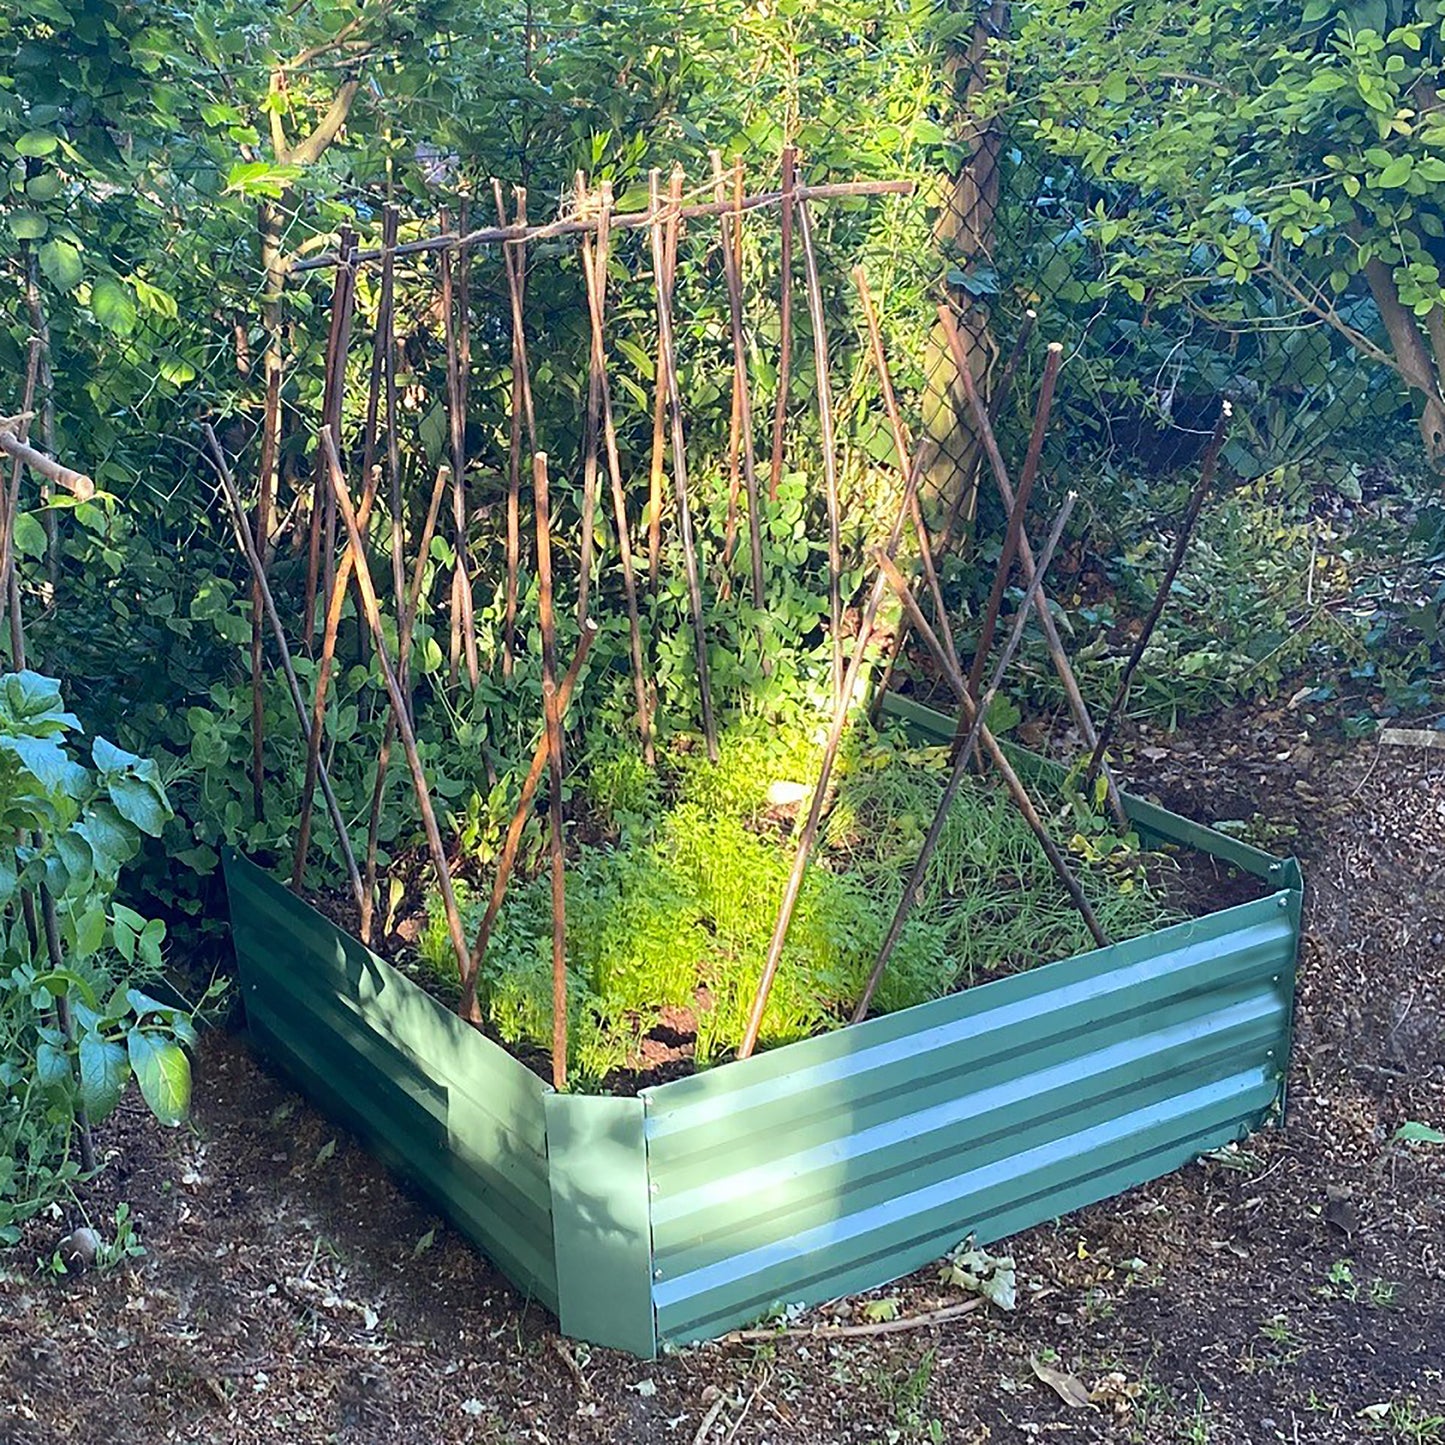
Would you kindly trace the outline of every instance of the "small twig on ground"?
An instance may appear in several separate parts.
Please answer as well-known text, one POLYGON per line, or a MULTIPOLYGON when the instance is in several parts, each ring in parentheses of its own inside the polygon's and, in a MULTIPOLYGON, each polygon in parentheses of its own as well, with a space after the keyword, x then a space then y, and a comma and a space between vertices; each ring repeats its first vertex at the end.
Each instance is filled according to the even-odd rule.
POLYGON ((824 1339, 857 1338, 887 1335, 936 1326, 977 1311, 985 1302, 981 1296, 960 1303, 915 1315, 903 1316, 890 1320, 854 1325, 821 1325, 773 1329, 759 1328, 735 1331, 718 1338, 717 1344, 753 1343, 786 1338, 809 1338, 824 1339))
POLYGON ((559 1336, 552 1336, 551 1341, 552 1349, 566 1368, 578 1387, 580 1393, 587 1396, 592 1393, 591 1387, 579 1363, 571 1350, 567 1341, 559 1336))

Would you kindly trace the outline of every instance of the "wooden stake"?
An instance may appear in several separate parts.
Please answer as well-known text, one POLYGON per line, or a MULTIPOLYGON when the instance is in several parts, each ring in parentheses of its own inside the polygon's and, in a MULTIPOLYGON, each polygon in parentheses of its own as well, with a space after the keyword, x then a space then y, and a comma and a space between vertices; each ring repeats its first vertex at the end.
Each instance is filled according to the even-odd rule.
MULTIPOLYGON (((281 420, 281 367, 268 364, 261 440, 255 532, 263 569, 269 564, 269 543, 281 420)), ((252 784, 254 817, 259 822, 264 815, 265 749, 263 610, 259 586, 253 578, 251 590, 252 628, 250 648, 250 664, 252 695, 252 784)))
MULTIPOLYGON (((3 495, 3 512, 0 516, 0 617, 9 607, 12 648, 11 666, 16 671, 24 668, 23 622, 20 615, 20 590, 14 550, 14 527, 19 508, 20 489, 25 467, 23 457, 13 457, 8 487, 3 495)), ((29 344, 27 369, 21 408, 21 420, 16 424, 22 441, 28 436, 29 422, 42 365, 43 345, 40 336, 32 336, 29 344)))
MULTIPOLYGON (((1012 349, 997 383, 993 388, 985 411, 991 426, 996 424, 1006 402, 1037 320, 1037 313, 1031 308, 1026 311, 1012 349)), ((959 470, 964 482, 950 507, 939 539, 937 551, 942 554, 951 548, 955 529, 962 517, 963 509, 973 492, 982 451, 977 435, 970 437, 959 464, 959 470)))
MULTIPOLYGON (((648 513, 648 562, 650 591, 656 596, 660 578, 662 491, 667 440, 668 399, 663 341, 659 331, 657 345, 648 513)), ((660 200, 660 172, 654 170, 649 176, 649 234, 658 286, 671 295, 674 286, 678 236, 675 213, 681 202, 681 177, 678 171, 673 172, 668 208, 665 217, 660 200), (659 272, 655 264, 660 244, 665 262, 659 272)))
POLYGON ((321 441, 331 487, 342 518, 353 562, 353 571, 362 608, 371 629, 374 647, 411 775, 432 862, 436 870, 449 932, 461 979, 465 980, 468 962, 468 954, 451 875, 405 700, 389 655, 376 593, 366 565, 362 535, 343 475, 331 428, 322 428, 321 441))
MULTIPOLYGON (((446 249, 461 249, 485 244, 548 240, 595 230, 595 219, 565 218, 532 227, 521 221, 509 226, 481 228, 464 235, 445 234, 399 245, 393 249, 396 256, 411 255, 446 249)), ((914 194, 918 185, 911 179, 896 179, 834 183, 796 187, 791 194, 793 202, 914 194)), ((708 203, 679 206, 678 217, 683 221, 715 216, 733 208, 732 203, 708 203)), ((613 230, 649 228, 653 220, 652 209, 640 212, 616 214, 613 218, 613 230)), ((769 192, 744 198, 741 209, 745 211, 778 206, 790 198, 784 192, 769 192)), ((339 257, 332 252, 295 262, 290 268, 292 274, 339 265, 339 257)), ((353 254, 354 262, 370 262, 382 257, 378 249, 353 254)))
POLYGON ((38 475, 61 486, 79 501, 89 501, 95 494, 95 485, 92 478, 68 467, 25 443, 12 430, 0 430, 0 450, 17 462, 27 466, 38 475))
MULTIPOLYGON (((717 734, 712 705, 707 641, 698 564, 688 492, 684 431, 674 343, 671 289, 668 276, 667 255, 659 231, 654 229, 652 239, 657 295, 659 350, 671 421, 673 474, 680 536, 682 544, 694 638, 694 649, 706 750, 710 762, 718 759, 717 734)), ((681 192, 681 172, 674 172, 674 191, 681 192)), ((657 171, 651 173, 654 196, 657 190, 657 171)), ((676 239, 669 246, 675 259, 676 239)), ((668 223, 675 230, 675 218, 668 223)))
MULTIPOLYGON (((302 888, 308 856, 313 813, 314 795, 325 731, 325 722, 329 699, 329 688, 341 618, 353 562, 352 553, 348 550, 343 553, 333 581, 324 621, 321 651, 315 680, 305 769, 291 879, 291 889, 299 894, 302 888)), ((379 478, 379 468, 373 467, 366 484, 360 507, 359 526, 363 539, 369 522, 379 478)), ((363 555, 361 566, 368 565, 363 555)))
MULTIPOLYGON (((204 422, 203 429, 208 444, 210 461, 219 478, 229 506, 232 528, 254 578, 258 581, 264 607, 303 740, 309 748, 311 742, 310 725, 304 697, 298 681, 278 610, 247 520, 245 509, 219 442, 211 426, 204 422)), ((331 785, 325 763, 318 765, 317 777, 342 854, 358 911, 364 906, 364 891, 342 812, 331 785)))
POLYGON ((797 220, 804 253, 806 286, 813 333, 818 408, 828 520, 828 555, 830 627, 832 642, 832 682, 835 704, 842 695, 844 664, 843 658, 841 576, 841 522, 830 376, 829 350, 823 301, 808 212, 804 202, 797 205, 797 220))
MULTIPOLYGON (((760 503, 753 432, 753 419, 745 334, 743 285, 740 266, 742 213, 736 210, 731 216, 725 214, 721 219, 724 268, 728 293, 733 360, 734 406, 742 441, 741 458, 748 511, 752 605, 762 615, 766 606, 761 537, 760 503)), ((725 184, 720 153, 714 149, 710 154, 714 175, 715 193, 720 201, 725 195, 725 184)), ((740 162, 735 169, 735 201, 741 192, 742 170, 740 162)))
MULTIPOLYGON (((388 254, 383 257, 377 342, 383 349, 384 422, 386 434, 388 505, 390 520, 390 552, 394 609, 397 616, 401 615, 404 603, 406 583, 405 550, 405 511, 402 489, 396 365, 394 255, 388 254)), ((396 207, 389 204, 383 208, 383 248, 389 251, 395 247, 399 221, 396 207)))
POLYGON ((1215 427, 1202 459, 1200 475, 1179 526, 1170 560, 1121 675, 1113 698, 1097 737, 1084 776, 1085 794, 1090 794, 1123 709, 1133 676, 1144 656, 1155 629, 1169 598, 1215 475, 1232 412, 1230 402, 1224 401, 1215 427))
MULTIPOLYGON (((599 465, 599 436, 601 424, 602 347, 594 330, 589 351, 588 388, 583 441, 583 481, 578 559, 579 580, 577 613, 579 625, 587 619, 590 594, 599 465)), ((579 170, 574 179, 576 204, 583 214, 590 209, 585 179, 579 170)), ((584 270, 584 284, 590 286, 589 258, 592 250, 584 233, 581 257, 584 270)))
MULTIPOLYGON (((755 1048, 771 990, 826 803, 832 773, 868 645, 887 584, 885 574, 879 569, 860 617, 854 648, 841 697, 836 702, 808 815, 797 833, 797 847, 760 979, 737 1057, 746 1059, 755 1048)), ((915 464, 910 472, 885 551, 890 558, 895 557, 921 476, 921 468, 915 464)))
MULTIPOLYGON (((398 650, 397 673, 409 716, 414 716, 410 664, 414 627, 432 541, 450 476, 448 467, 444 463, 438 468, 423 528, 410 586, 406 585, 398 611, 398 650)), ((391 750, 395 735, 395 718, 388 713, 379 750, 370 806, 364 868, 365 904, 361 910, 360 940, 369 945, 375 896, 380 823, 391 750)))
MULTIPOLYGON (((474 690, 479 678, 477 643, 470 576, 467 565, 468 535, 465 492, 466 458, 465 428, 466 388, 462 368, 462 351, 469 350, 468 329, 464 318, 459 324, 456 307, 466 305, 465 290, 454 279, 450 253, 441 252, 440 271, 446 354, 448 407, 452 462, 452 511, 454 562, 452 589, 450 676, 455 683, 463 656, 466 661, 468 680, 474 690)), ((445 211, 441 222, 446 229, 445 211)))
MULTIPOLYGON (((525 241, 504 245, 503 252, 511 305, 512 331, 512 381, 506 537, 506 571, 503 641, 503 677, 510 678, 514 669, 520 557, 520 493, 522 470, 522 439, 524 425, 531 452, 537 451, 536 424, 530 382, 524 319, 526 264, 525 241)), ((515 192, 517 226, 526 227, 526 189, 518 187, 515 192)), ((506 226, 506 212, 501 182, 493 178, 492 185, 501 225, 506 226)))
MULTIPOLYGON (((339 435, 346 363, 355 290, 354 234, 345 227, 340 234, 341 260, 334 279, 330 328, 323 366, 322 426, 332 426, 339 435)), ((322 484, 325 464, 318 447, 314 470, 301 646, 308 655, 312 652, 318 585, 329 593, 335 565, 335 516, 332 492, 322 484)))
MULTIPOLYGON (((1046 827, 1024 785, 986 723, 978 723, 980 745, 1004 783, 1021 815, 1039 843, 1050 865, 1065 888, 1098 946, 1107 946, 1109 941, 1081 886, 1046 827)), ((880 563, 891 585, 904 604, 916 631, 929 649, 948 682, 968 723, 974 724, 977 705, 955 660, 949 658, 939 639, 925 618, 905 579, 890 559, 880 556, 880 563)), ((855 1011, 853 1022, 860 1022, 865 1014, 855 1011)))
POLYGON ((539 600, 539 619, 542 641, 542 691, 549 774, 549 840, 552 916, 553 1012, 552 1074, 554 1087, 560 1092, 566 1088, 568 1035, 565 925, 565 863, 563 829, 563 742, 556 679, 556 652, 547 456, 540 451, 534 455, 534 492, 539 600))
MULTIPOLYGON (((967 680, 969 697, 976 697, 993 639, 1003 595, 1017 550, 1029 499, 1037 473, 1062 356, 1062 344, 1050 342, 1036 406, 1033 426, 1024 465, 1020 475, 999 560, 983 616, 974 657, 967 680)), ((998 451, 991 425, 985 415, 984 424, 991 453, 998 451)))
MULTIPOLYGON (((499 860, 490 898, 471 951, 469 975, 463 1002, 464 1008, 471 1008, 492 931, 503 903, 526 824, 532 816, 535 796, 550 755, 547 730, 544 725, 522 785, 499 860)), ((599 631, 598 624, 590 617, 583 628, 573 660, 556 694, 559 719, 564 720, 575 687, 590 649, 599 631)))
POLYGON ((636 716, 646 765, 653 766, 655 755, 641 629, 634 558, 607 373, 604 327, 609 230, 605 222, 612 205, 611 182, 602 182, 595 258, 588 237, 582 240, 582 261, 587 290, 592 349, 596 357, 602 427, 607 456, 615 527, 617 532, 629 626, 629 644, 636 716))
POLYGON ((952 806, 964 778, 973 749, 1000 684, 1020 642, 1033 603, 1078 494, 1070 492, 1059 511, 1035 573, 1031 579, 989 687, 970 717, 962 712, 950 756, 950 774, 938 806, 854 1014, 854 1022, 866 1018, 871 999, 903 931, 952 806))
POLYGON ((789 143, 782 151, 782 183, 779 316, 780 324, 780 351, 774 412, 769 493, 769 501, 776 501, 784 463, 786 425, 792 349, 792 268, 797 149, 789 143))
MULTIPOLYGON (((997 489, 1006 509, 1011 513, 1016 499, 984 409, 966 365, 966 353, 947 305, 940 305, 938 315, 964 386, 975 424, 983 441, 997 489)), ((1097 733, 1062 643, 1045 592, 1036 594, 1035 604, 1050 660, 1063 686, 1070 710, 1086 746, 1092 748, 1097 741, 1097 733)), ((1131 826, 1111 774, 1105 763, 1101 769, 1106 779, 1109 807, 1122 828, 1131 826)), ((1026 583, 1032 580, 1035 566, 1031 545, 1025 530, 1019 536, 1018 555, 1021 571, 1026 583)))

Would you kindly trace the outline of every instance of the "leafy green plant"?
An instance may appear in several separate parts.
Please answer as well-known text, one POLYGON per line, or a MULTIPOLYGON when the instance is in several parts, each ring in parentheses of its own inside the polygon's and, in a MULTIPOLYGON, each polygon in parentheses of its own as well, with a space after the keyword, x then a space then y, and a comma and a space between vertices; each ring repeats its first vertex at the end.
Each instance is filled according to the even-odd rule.
POLYGON ((190 1071, 184 1048, 195 1040, 187 1012, 153 998, 132 983, 160 970, 164 925, 114 901, 121 866, 136 853, 143 835, 159 835, 171 814, 156 766, 97 737, 91 742, 89 768, 72 755, 80 721, 65 709, 58 682, 29 671, 0 676, 0 1046, 0 1223, 0 1242, 14 1242, 17 1224, 76 1175, 66 1156, 73 1126, 78 1120, 85 1152, 89 1127, 112 1113, 132 1077, 157 1118, 177 1124, 189 1105, 190 1071))

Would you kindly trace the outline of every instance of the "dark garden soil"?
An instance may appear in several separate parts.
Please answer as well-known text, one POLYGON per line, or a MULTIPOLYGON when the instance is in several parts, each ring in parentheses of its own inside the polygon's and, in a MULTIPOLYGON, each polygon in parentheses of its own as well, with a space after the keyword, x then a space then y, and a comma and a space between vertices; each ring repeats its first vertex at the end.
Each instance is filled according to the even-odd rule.
MULTIPOLYGON (((0 1260, 0 1445, 160 1442, 656 1442, 1128 1441, 1320 1444, 1445 1439, 1445 1146, 1391 1142, 1404 1121, 1445 1125, 1445 754, 1317 743, 1296 714, 1281 710, 1231 716, 1176 738, 1137 738, 1128 779, 1183 814, 1236 820, 1256 842, 1303 857, 1310 890, 1287 1128, 1013 1240, 1020 1303, 1012 1314, 987 1307, 948 1324, 888 1334, 713 1344, 650 1363, 559 1341, 553 1321, 252 1056, 243 1037, 212 1035, 199 1051, 194 1127, 165 1133, 130 1103, 104 1136, 116 1156, 86 1203, 102 1232, 126 1199, 147 1255, 103 1272, 57 1280, 34 1263, 80 1215, 34 1223, 23 1247, 0 1260), (1070 1406, 1060 1395, 1081 1387, 1096 1400, 1070 1406), (1056 1372, 1057 1389, 1037 1376, 1030 1360, 1056 1372)), ((897 1304, 906 1317, 962 1298, 931 1269, 899 1285, 813 1313, 808 1322, 863 1324, 897 1304)))

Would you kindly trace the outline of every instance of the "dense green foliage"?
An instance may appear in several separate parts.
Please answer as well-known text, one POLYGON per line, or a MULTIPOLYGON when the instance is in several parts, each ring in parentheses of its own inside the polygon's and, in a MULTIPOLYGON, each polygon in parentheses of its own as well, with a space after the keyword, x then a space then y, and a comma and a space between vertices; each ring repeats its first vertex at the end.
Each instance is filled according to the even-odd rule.
POLYGON ((113 900, 120 867, 135 854, 143 835, 157 835, 171 814, 155 765, 95 737, 88 767, 72 753, 81 722, 64 707, 58 682, 23 671, 0 677, 0 1043, 0 1244, 15 1242, 18 1224, 66 1186, 79 1172, 68 1148, 76 1118, 99 1124, 114 1110, 133 1076, 151 1110, 166 1123, 179 1123, 189 1103, 190 1071, 183 1045, 194 1041, 187 1013, 153 998, 136 986, 161 970, 165 926, 113 900))

